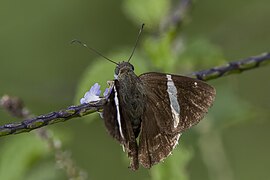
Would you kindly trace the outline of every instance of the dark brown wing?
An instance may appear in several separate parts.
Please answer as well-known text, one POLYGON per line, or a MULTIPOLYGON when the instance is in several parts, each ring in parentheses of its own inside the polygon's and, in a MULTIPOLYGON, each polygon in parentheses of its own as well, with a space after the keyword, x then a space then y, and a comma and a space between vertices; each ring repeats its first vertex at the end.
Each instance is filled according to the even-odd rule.
POLYGON ((116 106, 114 100, 115 93, 113 89, 112 89, 111 93, 108 99, 106 104, 104 105, 103 110, 103 115, 105 126, 107 130, 108 133, 120 143, 123 144, 123 140, 120 135, 119 125, 118 124, 117 119, 117 115, 116 106))
POLYGON ((147 107, 142 119, 141 132, 139 142, 139 161, 145 168, 149 168, 154 165, 166 158, 171 152, 177 144, 181 133, 166 133, 164 128, 160 127, 157 121, 168 121, 172 120, 168 118, 168 114, 164 112, 166 110, 154 105, 158 102, 153 98, 156 96, 152 96, 147 103, 147 107))
POLYGON ((132 170, 136 170, 139 168, 138 155, 138 147, 134 133, 132 128, 131 121, 126 114, 124 110, 125 107, 123 107, 119 106, 120 118, 121 124, 121 128, 120 128, 117 117, 117 109, 115 101, 115 96, 117 95, 118 100, 120 105, 124 103, 120 103, 123 101, 119 95, 119 94, 115 94, 118 92, 119 88, 119 83, 116 79, 115 81, 114 88, 111 93, 106 104, 103 109, 103 115, 105 123, 106 128, 108 132, 111 136, 117 140, 122 144, 130 159, 130 167, 132 170), (116 92, 115 91, 116 89, 118 91, 116 92), (121 134, 120 132, 122 132, 122 136, 121 134))
POLYGON ((147 73, 140 75, 140 78, 147 90, 147 101, 146 110, 143 116, 142 121, 141 132, 139 146, 139 161, 144 167, 148 168, 166 158, 171 152, 177 143, 180 135, 183 131, 198 123, 204 116, 208 109, 213 103, 215 95, 215 89, 211 86, 201 81, 189 77, 173 75, 169 75, 171 78, 177 90, 177 96, 180 108, 179 121, 175 127, 169 95, 167 92, 168 88, 168 78, 166 74, 158 73, 147 73))

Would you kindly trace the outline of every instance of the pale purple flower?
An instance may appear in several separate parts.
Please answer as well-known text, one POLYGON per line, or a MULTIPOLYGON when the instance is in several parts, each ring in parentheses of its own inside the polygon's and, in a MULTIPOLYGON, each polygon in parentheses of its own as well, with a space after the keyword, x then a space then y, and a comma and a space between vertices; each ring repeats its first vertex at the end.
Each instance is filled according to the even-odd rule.
MULTIPOLYGON (((90 89, 90 90, 86 92, 83 98, 81 98, 80 102, 81 104, 88 103, 95 101, 99 101, 101 99, 100 96, 101 92, 100 88, 101 86, 97 83, 95 83, 90 89)), ((107 98, 108 98, 111 92, 112 88, 106 88, 103 94, 104 97, 107 98)))
MULTIPOLYGON (((90 90, 86 92, 83 98, 81 98, 80 103, 82 104, 89 103, 95 101, 99 101, 101 99, 100 96, 101 92, 100 88, 101 86, 97 83, 95 83, 90 89, 90 90)), ((112 88, 112 86, 108 87, 110 88, 106 88, 103 94, 103 96, 107 99, 109 96, 111 92, 112 88)), ((103 113, 101 112, 97 112, 99 113, 101 118, 103 118, 103 113)))
POLYGON ((104 97, 107 98, 108 98, 109 94, 110 95, 112 88, 106 88, 103 94, 104 97))
POLYGON ((99 98, 101 92, 100 87, 101 86, 97 83, 95 83, 90 89, 90 90, 86 92, 83 98, 81 98, 80 102, 81 104, 88 103, 93 101, 97 101, 100 100, 100 96, 99 98))

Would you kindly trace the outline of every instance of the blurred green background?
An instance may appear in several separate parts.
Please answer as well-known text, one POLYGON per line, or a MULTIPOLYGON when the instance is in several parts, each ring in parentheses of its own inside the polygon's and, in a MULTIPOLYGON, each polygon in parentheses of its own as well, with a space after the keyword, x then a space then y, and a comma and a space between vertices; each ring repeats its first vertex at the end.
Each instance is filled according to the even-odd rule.
MULTIPOLYGON (((107 80, 113 79, 114 65, 81 47, 68 43, 76 37, 115 61, 126 60, 130 53, 141 23, 147 24, 140 44, 132 60, 138 74, 151 70, 183 74, 224 64, 228 61, 237 60, 269 51, 270 33, 270 0, 237 0, 217 1, 211 0, 195 1, 180 27, 166 25, 168 14, 177 8, 179 1, 153 0, 100 1, 100 0, 85 1, 57 0, 38 1, 0 0, 0 95, 7 94, 21 97, 31 112, 38 115, 61 109, 73 104, 79 104, 79 100, 94 82, 99 82, 104 89, 107 80), (166 30, 159 30, 162 23, 166 30)), ((133 173, 127 168, 128 161, 120 146, 107 134, 101 118, 96 114, 47 127, 62 144, 63 148, 70 153, 77 166, 88 174, 88 179, 172 179, 195 180, 199 179, 222 180, 239 180, 270 179, 270 145, 269 141, 270 133, 270 93, 270 66, 252 70, 239 75, 234 75, 210 81, 217 90, 216 102, 205 119, 197 126, 184 134, 172 156, 150 170, 141 169, 133 173)), ((67 175, 55 165, 54 154, 34 132, 0 138, 0 179, 13 180, 68 179, 67 175)), ((18 120, 10 116, 0 108, 0 123, 3 124, 18 120)))

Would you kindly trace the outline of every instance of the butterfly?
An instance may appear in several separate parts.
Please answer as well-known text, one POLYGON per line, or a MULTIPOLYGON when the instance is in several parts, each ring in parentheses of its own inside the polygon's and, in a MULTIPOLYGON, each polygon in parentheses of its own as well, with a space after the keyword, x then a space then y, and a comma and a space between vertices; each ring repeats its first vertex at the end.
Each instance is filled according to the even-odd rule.
MULTIPOLYGON (((216 94, 215 88, 208 84, 200 80, 184 76, 154 72, 145 73, 138 76, 134 73, 134 66, 129 62, 134 52, 144 25, 143 23, 138 36, 133 50, 128 60, 118 63, 111 60, 104 56, 100 53, 77 40, 74 41, 80 43, 85 47, 95 52, 116 65, 114 77, 116 78, 112 81, 110 90, 108 94, 106 103, 103 107, 103 115, 105 126, 109 134, 121 144, 126 152, 130 160, 130 168, 137 171, 140 163, 144 168, 149 168, 163 160, 169 155, 176 146, 181 135, 184 131, 197 124, 204 116, 212 105, 216 94)), ((85 102, 84 98, 81 102, 85 102)), ((85 97, 89 95, 89 92, 85 97)))
POLYGON ((130 168, 137 171, 140 163, 144 168, 149 168, 163 160, 170 154, 177 144, 182 132, 196 124, 200 121, 213 103, 216 93, 214 88, 206 83, 199 80, 183 76, 153 72, 145 73, 138 76, 134 73, 134 66, 128 62, 121 62, 116 66, 115 73, 115 78, 113 87, 106 103, 103 108, 103 114, 105 125, 109 134, 119 142, 127 153, 130 160, 130 168))

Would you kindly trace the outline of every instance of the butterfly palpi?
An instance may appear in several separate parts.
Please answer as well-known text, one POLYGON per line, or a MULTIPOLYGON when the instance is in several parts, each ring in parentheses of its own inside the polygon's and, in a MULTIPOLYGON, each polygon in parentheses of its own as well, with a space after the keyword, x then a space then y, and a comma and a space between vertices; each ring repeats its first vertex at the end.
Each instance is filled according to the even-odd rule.
POLYGON ((135 48, 127 62, 113 63, 117 64, 115 71, 115 79, 106 103, 103 108, 103 116, 106 128, 109 134, 119 142, 127 153, 130 160, 130 168, 137 171, 140 163, 144 168, 149 168, 163 160, 169 155, 178 143, 179 138, 183 132, 199 122, 204 116, 213 102, 215 97, 215 89, 206 83, 199 80, 184 76, 154 72, 145 73, 138 76, 134 73, 134 69, 133 65, 129 63, 135 48))

